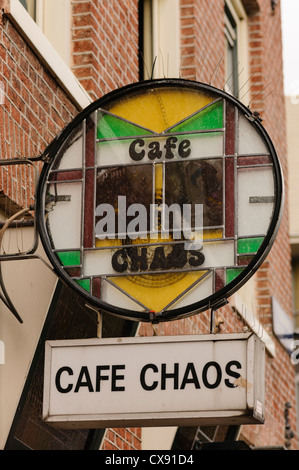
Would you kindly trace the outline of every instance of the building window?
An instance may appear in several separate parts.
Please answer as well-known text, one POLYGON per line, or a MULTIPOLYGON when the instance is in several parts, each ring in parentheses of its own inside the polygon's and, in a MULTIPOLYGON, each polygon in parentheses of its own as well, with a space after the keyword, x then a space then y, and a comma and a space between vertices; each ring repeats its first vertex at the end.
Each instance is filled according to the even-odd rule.
MULTIPOLYGON (((225 91, 242 100, 242 96, 246 97, 246 84, 248 83, 249 73, 248 48, 248 22, 246 13, 241 0, 226 0, 225 5, 225 28, 226 50, 226 80, 225 91)), ((246 99, 250 99, 248 95, 246 99)))
POLYGON ((20 1, 23 6, 28 12, 32 18, 36 21, 36 0, 20 0, 20 1))
MULTIPOLYGON (((36 6, 35 13, 36 19, 32 18, 29 13, 30 3, 32 0, 7 0, 5 11, 9 20, 16 24, 20 35, 24 37, 33 50, 39 57, 46 69, 50 71, 59 82, 62 87, 77 105, 79 109, 83 109, 91 103, 91 98, 81 85, 78 80, 70 69, 71 59, 70 49, 71 47, 71 0, 33 0, 36 6), (46 28, 43 22, 43 17, 46 22, 46 28), (46 12, 43 7, 47 8, 46 12)), ((0 89, 0 101, 3 100, 3 90, 0 89)))
POLYGON ((70 65, 71 59, 71 37, 70 33, 71 27, 71 7, 70 0, 19 0, 22 5, 33 19, 50 42, 66 63, 68 65, 70 65))
POLYGON ((239 90, 238 81, 238 52, 237 29, 237 25, 227 5, 225 5, 225 25, 226 47, 226 76, 227 80, 226 83, 227 91, 233 95, 238 97, 238 88, 239 90))
POLYGON ((179 77, 180 61, 180 33, 180 0, 141 0, 139 4, 139 16, 140 30, 139 32, 140 42, 139 46, 140 50, 140 79, 159 78, 174 78, 179 77))
POLYGON ((153 59, 153 36, 152 13, 152 0, 141 0, 139 3, 139 71, 141 80, 150 78, 152 77, 153 59))

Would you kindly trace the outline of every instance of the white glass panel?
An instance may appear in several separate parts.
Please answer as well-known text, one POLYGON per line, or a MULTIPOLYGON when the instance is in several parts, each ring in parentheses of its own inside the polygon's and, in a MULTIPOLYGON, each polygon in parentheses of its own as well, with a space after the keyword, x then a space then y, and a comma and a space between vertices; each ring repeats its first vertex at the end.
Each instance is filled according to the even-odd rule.
POLYGON ((70 201, 59 201, 53 206, 48 215, 50 231, 54 246, 56 249, 79 248, 81 244, 80 236, 81 232, 81 211, 82 189, 82 183, 61 183, 56 185, 56 192, 53 184, 48 188, 51 195, 64 196, 70 196, 70 201))
POLYGON ((100 166, 119 165, 125 164, 136 163, 129 157, 129 147, 134 139, 125 139, 121 140, 102 142, 97 145, 97 166, 102 167, 100 166))
POLYGON ((62 159, 59 165, 59 170, 82 168, 83 154, 83 144, 82 133, 78 131, 78 134, 74 136, 72 144, 66 149, 62 159))
MULTIPOLYGON (((202 252, 205 258, 204 263, 200 265, 200 269, 215 268, 219 267, 232 266, 234 265, 234 242, 232 241, 223 242, 208 242, 204 243, 202 252)), ((84 276, 107 275, 112 275, 116 273, 112 266, 112 254, 115 253, 115 249, 113 250, 99 250, 85 251, 84 256, 84 276)), ((126 261, 128 264, 128 270, 130 265, 130 259, 128 256, 124 261, 121 255, 117 258, 119 263, 126 261)), ((190 257, 192 257, 192 252, 191 252, 190 257)), ((195 259, 197 259, 195 254, 194 253, 195 259)), ((124 271, 127 273, 130 271, 124 271)))
MULTIPOLYGON (((209 242, 205 243, 202 252, 205 257, 204 263, 200 265, 200 269, 215 268, 219 267, 232 266, 234 265, 234 241, 229 241, 227 242, 209 242)), ((103 249, 105 250, 99 250, 85 251, 84 256, 84 276, 108 275, 112 275, 116 273, 112 266, 112 255, 117 251, 115 250, 103 249)), ((123 259, 121 253, 117 259, 118 263, 126 262, 128 265, 128 269, 124 273, 129 273, 131 262, 129 257, 123 259)), ((186 254, 186 259, 193 256, 196 261, 197 259, 196 254, 191 251, 190 255, 186 254)), ((178 268, 190 267, 187 263, 186 265, 178 266, 178 268)), ((190 250, 192 250, 192 246, 190 246, 190 250)))
POLYGON ((223 155, 223 134, 219 132, 220 133, 206 133, 188 136, 184 136, 185 139, 190 139, 191 143, 191 154, 189 158, 190 159, 206 157, 221 156, 223 155))
POLYGON ((213 276, 211 272, 201 281, 170 307, 170 309, 179 308, 190 305, 213 294, 213 276))
POLYGON ((211 133, 176 135, 177 141, 169 141, 172 147, 168 149, 174 156, 170 158, 165 156, 166 152, 165 145, 167 148, 167 140, 175 136, 155 137, 156 136, 147 137, 138 137, 135 139, 122 139, 104 142, 99 142, 97 146, 97 165, 102 166, 131 164, 135 164, 136 160, 140 164, 148 164, 154 161, 158 162, 165 161, 169 162, 174 161, 186 161, 199 158, 223 156, 223 135, 221 132, 211 133), (161 152, 160 158, 154 158, 153 148, 157 152, 161 152), (154 147, 149 147, 155 141, 154 147), (185 144, 179 145, 185 140, 185 144))
POLYGON ((110 274, 116 274, 112 267, 111 259, 113 252, 110 250, 95 250, 91 251, 84 251, 83 269, 84 271, 83 276, 96 276, 110 274))
POLYGON ((261 154, 270 153, 265 143, 251 123, 245 116, 239 114, 239 135, 238 142, 239 146, 238 151, 239 154, 261 154))
POLYGON ((272 169, 260 168, 254 169, 243 169, 238 171, 238 236, 257 235, 262 235, 267 233, 273 210, 274 202, 269 202, 274 196, 274 185, 272 169))
POLYGON ((217 267, 234 266, 234 241, 230 241, 228 242, 208 242, 204 243, 202 252, 205 257, 205 262, 201 266, 202 269, 209 268, 217 267))
POLYGON ((108 282, 102 279, 102 293, 101 300, 108 303, 112 304, 116 307, 138 311, 142 311, 145 309, 130 298, 108 282))

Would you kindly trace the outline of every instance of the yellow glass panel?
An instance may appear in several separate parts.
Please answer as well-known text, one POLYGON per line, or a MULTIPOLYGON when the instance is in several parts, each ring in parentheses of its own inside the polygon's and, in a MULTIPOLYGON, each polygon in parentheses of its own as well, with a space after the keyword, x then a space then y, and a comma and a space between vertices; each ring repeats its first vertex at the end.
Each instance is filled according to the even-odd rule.
POLYGON ((215 97, 207 94, 201 94, 194 91, 184 91, 179 89, 175 92, 172 90, 162 89, 160 90, 154 90, 150 91, 146 94, 133 96, 124 99, 119 103, 109 108, 109 111, 123 118, 156 132, 162 132, 215 100, 215 97))
POLYGON ((205 241, 208 240, 222 239, 223 237, 223 230, 221 229, 215 229, 213 230, 203 230, 203 238, 205 241))
POLYGON ((111 281, 117 286, 152 311, 157 313, 161 311, 178 296, 183 293, 191 287, 193 283, 200 280, 206 273, 208 271, 195 271, 197 272, 181 273, 172 273, 152 275, 147 275, 127 277, 120 277, 110 278, 111 281))

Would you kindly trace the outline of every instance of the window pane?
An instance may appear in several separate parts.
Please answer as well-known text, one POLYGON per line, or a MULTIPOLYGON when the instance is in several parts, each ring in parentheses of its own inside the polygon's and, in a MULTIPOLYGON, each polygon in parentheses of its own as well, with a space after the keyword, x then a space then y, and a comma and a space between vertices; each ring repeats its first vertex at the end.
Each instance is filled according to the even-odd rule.
POLYGON ((36 20, 36 0, 20 0, 20 1, 23 6, 28 12, 33 19, 36 20))
POLYGON ((229 9, 226 4, 225 9, 225 24, 226 46, 226 87, 227 91, 235 96, 238 96, 238 34, 237 25, 229 9))
POLYGON ((140 2, 140 13, 139 11, 140 19, 140 29, 139 33, 140 47, 140 71, 141 79, 148 79, 152 76, 153 58, 153 35, 152 0, 144 0, 140 2))

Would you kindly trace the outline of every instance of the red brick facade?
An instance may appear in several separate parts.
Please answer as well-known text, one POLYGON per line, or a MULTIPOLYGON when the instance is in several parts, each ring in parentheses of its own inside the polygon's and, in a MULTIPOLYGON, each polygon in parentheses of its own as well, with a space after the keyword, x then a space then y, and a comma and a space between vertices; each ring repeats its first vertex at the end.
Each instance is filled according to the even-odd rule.
POLYGON ((116 88, 138 80, 138 0, 122 1, 112 0, 108 2, 83 2, 75 0, 72 4, 73 8, 72 16, 73 20, 72 33, 73 53, 72 51, 73 70, 86 90, 90 93, 91 97, 95 99, 116 88))
MULTIPOLYGON (((66 124, 71 121, 78 111, 58 85, 52 75, 48 72, 29 46, 6 16, 2 15, 0 20, 1 24, 0 58, 1 62, 0 79, 4 95, 4 103, 1 107, 0 124, 0 150, 2 159, 33 157, 40 155, 45 148, 55 137, 66 124)), ((1 190, 15 202, 21 206, 32 204, 33 193, 32 188, 26 188, 22 191, 20 180, 13 176, 16 168, 1 168, 1 190)))
MULTIPOLYGON (((1 158, 28 157, 38 156, 59 132, 79 111, 13 24, 4 14, 0 23, 0 81, 3 85, 5 99, 0 116, 0 144, 1 158)), ((89 1, 73 0, 72 5, 72 71, 93 100, 118 87, 138 81, 139 77, 138 49, 139 45, 138 14, 138 0, 121 0, 89 1)), ((285 209, 277 240, 270 254, 256 275, 257 289, 254 303, 259 319, 275 342, 276 354, 274 358, 267 354, 266 367, 266 423, 262 426, 242 426, 240 438, 255 446, 283 446, 285 442, 285 402, 291 403, 290 415, 292 430, 296 430, 295 408, 294 371, 288 355, 273 335, 271 299, 273 294, 288 314, 292 315, 292 289, 290 263, 290 249, 288 235, 288 206, 286 197, 285 209)), ((260 113, 265 127, 273 141, 281 161, 285 177, 287 196, 287 167, 282 65, 282 48, 279 7, 272 13, 270 1, 243 1, 249 16, 250 75, 252 73, 250 93, 251 109, 260 113)), ((225 51, 224 26, 224 2, 220 0, 181 0, 181 78, 203 81, 223 89, 225 83, 224 60, 225 51)), ((154 328, 149 324, 141 324, 139 335, 151 335, 204 334, 209 332, 209 312, 186 319, 162 324, 154 328)), ((116 429, 106 431, 101 449, 141 449, 141 429, 116 429)), ((21 206, 27 205, 33 195, 29 188, 22 190, 20 180, 11 168, 7 176, 5 168, 1 169, 1 191, 21 206)), ((235 331, 245 325, 229 305, 218 312, 225 324, 225 331, 235 331)), ((297 448, 296 437, 291 448, 297 448)))
POLYGON ((224 7, 223 2, 215 0, 207 2, 202 2, 183 0, 181 2, 181 74, 182 78, 189 79, 211 84, 221 89, 224 85, 224 69, 225 43, 223 35, 224 21, 224 7))

